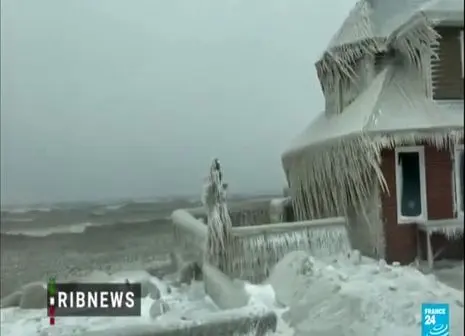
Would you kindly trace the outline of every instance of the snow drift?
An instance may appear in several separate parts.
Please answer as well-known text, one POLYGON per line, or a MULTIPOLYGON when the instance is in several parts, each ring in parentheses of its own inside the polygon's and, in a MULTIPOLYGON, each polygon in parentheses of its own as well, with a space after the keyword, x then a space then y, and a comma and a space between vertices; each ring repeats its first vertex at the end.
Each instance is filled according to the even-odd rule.
POLYGON ((268 281, 274 289, 277 302, 288 307, 282 318, 295 330, 295 336, 332 336, 361 335, 384 336, 391 335, 404 336, 419 335, 421 328, 421 304, 429 302, 448 303, 450 307, 450 335, 463 335, 463 292, 447 286, 438 281, 434 275, 425 275, 412 267, 389 266, 383 260, 379 262, 363 257, 357 252, 352 252, 349 258, 336 258, 332 260, 316 260, 304 252, 293 252, 284 257, 275 267, 268 281))

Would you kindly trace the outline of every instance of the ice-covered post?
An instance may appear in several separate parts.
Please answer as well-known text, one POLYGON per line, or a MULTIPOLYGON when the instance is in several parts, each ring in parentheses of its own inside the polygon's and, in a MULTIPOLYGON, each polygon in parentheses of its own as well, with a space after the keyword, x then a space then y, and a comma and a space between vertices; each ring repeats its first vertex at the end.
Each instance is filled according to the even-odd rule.
POLYGON ((202 201, 206 209, 208 230, 206 252, 205 259, 212 265, 217 267, 222 271, 226 271, 228 263, 228 248, 230 240, 230 230, 232 225, 226 202, 226 192, 227 186, 224 182, 222 169, 218 159, 214 159, 210 169, 210 173, 205 184, 202 197, 202 201))

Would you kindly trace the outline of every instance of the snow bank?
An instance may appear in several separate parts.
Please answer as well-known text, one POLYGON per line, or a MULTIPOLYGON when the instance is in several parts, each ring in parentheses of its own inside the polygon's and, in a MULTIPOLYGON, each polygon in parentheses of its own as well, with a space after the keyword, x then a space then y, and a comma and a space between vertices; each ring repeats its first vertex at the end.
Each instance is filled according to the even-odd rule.
POLYGON ((283 318, 291 327, 295 328, 295 336, 306 335, 318 336, 349 335, 361 335, 384 336, 391 335, 404 336, 419 335, 421 328, 421 304, 429 302, 449 303, 450 310, 451 335, 463 335, 463 292, 449 287, 438 281, 434 275, 426 275, 411 267, 389 266, 383 261, 378 262, 355 255, 350 258, 339 258, 329 261, 315 259, 302 252, 295 252, 290 254, 277 264, 269 279, 269 283, 274 289, 277 301, 289 307, 288 311, 283 314, 283 318))
POLYGON ((273 311, 259 301, 250 301, 248 305, 239 309, 220 310, 206 294, 204 288, 204 283, 195 280, 189 285, 175 287, 166 282, 151 276, 145 271, 119 272, 110 276, 102 272, 94 272, 89 276, 83 279, 88 282, 101 280, 119 282, 127 280, 131 282, 141 282, 144 293, 144 287, 148 288, 147 281, 157 288, 156 299, 152 298, 151 289, 148 289, 146 297, 142 299, 142 316, 132 317, 56 317, 56 325, 50 327, 46 309, 21 309, 17 307, 1 309, 1 324, 0 335, 5 336, 67 336, 74 335, 81 336, 156 335, 202 335, 206 336, 239 335, 250 333, 254 335, 265 335, 276 328, 277 318, 273 311), (157 309, 161 303, 164 309, 157 309))
MULTIPOLYGON (((421 304, 428 302, 448 303, 450 307, 450 335, 463 335, 463 290, 456 290, 444 284, 434 275, 425 275, 412 267, 391 266, 362 257, 357 253, 351 253, 350 258, 316 259, 303 252, 292 252, 285 256, 275 267, 266 283, 262 285, 244 284, 250 299, 247 306, 240 309, 220 311, 206 295, 202 282, 194 282, 189 286, 174 288, 156 278, 149 278, 160 290, 161 298, 170 308, 168 312, 156 318, 150 317, 150 309, 154 301, 148 295, 143 301, 142 316, 122 318, 57 318, 56 326, 49 326, 45 309, 29 309, 9 308, 1 310, 1 334, 7 336, 28 336, 107 335, 110 328, 142 330, 155 330, 159 327, 177 325, 197 325, 208 322, 212 326, 218 321, 263 314, 271 309, 279 317, 275 335, 290 336, 338 336, 359 335, 382 336, 411 336, 420 334, 421 304)), ((147 274, 142 272, 132 274, 119 272, 113 280, 128 278, 132 281, 147 279, 147 274)), ((447 268, 447 277, 463 277, 463 267, 447 268)), ((276 315, 267 315, 269 322, 276 315)))
MULTIPOLYGON (((21 309, 17 307, 1 309, 1 324, 0 335, 5 336, 55 336, 84 335, 90 332, 97 332, 112 328, 146 325, 167 325, 177 323, 182 320, 187 321, 196 321, 204 316, 218 311, 217 307, 205 293, 203 283, 194 281, 190 286, 183 286, 179 288, 175 288, 143 271, 134 272, 119 272, 112 277, 111 281, 122 281, 126 279, 132 282, 148 279, 159 289, 161 298, 169 307, 169 311, 158 317, 151 316, 151 307, 157 301, 148 296, 142 299, 142 315, 137 317, 56 317, 56 325, 50 327, 46 309, 21 309)), ((96 275, 91 278, 97 280, 102 278, 96 275)))

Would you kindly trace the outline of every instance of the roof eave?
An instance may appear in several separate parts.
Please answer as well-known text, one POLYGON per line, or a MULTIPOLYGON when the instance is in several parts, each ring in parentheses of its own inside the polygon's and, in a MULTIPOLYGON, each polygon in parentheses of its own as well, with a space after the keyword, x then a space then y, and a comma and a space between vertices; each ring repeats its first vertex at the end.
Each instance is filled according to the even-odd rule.
POLYGON ((425 14, 437 27, 439 25, 444 26, 450 26, 454 27, 455 26, 459 27, 464 25, 464 10, 460 11, 426 11, 425 14))
MULTIPOLYGON (((424 134, 431 133, 437 134, 438 133, 445 133, 458 132, 459 134, 463 134, 464 129, 464 125, 451 125, 447 126, 427 128, 422 128, 414 127, 400 130, 398 129, 378 131, 355 132, 334 138, 323 140, 291 149, 283 153, 281 157, 283 160, 290 157, 306 152, 312 148, 317 148, 321 146, 330 146, 334 143, 342 141, 342 140, 347 141, 352 138, 364 136, 368 138, 375 138, 379 139, 385 137, 392 138, 397 136, 401 138, 404 135, 414 133, 416 132, 424 134)), ((463 135, 459 135, 458 137, 464 136, 463 135)))

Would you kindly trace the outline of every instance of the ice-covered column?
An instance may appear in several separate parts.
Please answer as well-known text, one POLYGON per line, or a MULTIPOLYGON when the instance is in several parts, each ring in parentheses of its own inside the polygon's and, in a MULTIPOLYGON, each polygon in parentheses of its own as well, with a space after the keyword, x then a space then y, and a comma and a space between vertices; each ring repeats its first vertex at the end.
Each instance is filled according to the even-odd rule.
POLYGON ((207 221, 208 229, 206 254, 205 257, 209 263, 223 271, 227 271, 228 259, 228 247, 230 240, 230 232, 232 225, 226 202, 226 195, 227 185, 223 180, 223 174, 219 159, 214 159, 210 169, 210 173, 204 186, 202 200, 207 212, 207 221))
POLYGON ((287 198, 272 199, 270 202, 270 210, 269 208, 270 216, 270 223, 279 223, 288 221, 289 218, 286 218, 286 207, 290 206, 291 201, 290 197, 285 197, 287 198))

